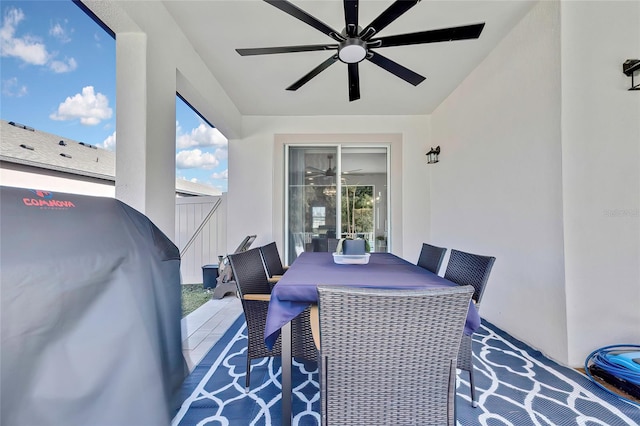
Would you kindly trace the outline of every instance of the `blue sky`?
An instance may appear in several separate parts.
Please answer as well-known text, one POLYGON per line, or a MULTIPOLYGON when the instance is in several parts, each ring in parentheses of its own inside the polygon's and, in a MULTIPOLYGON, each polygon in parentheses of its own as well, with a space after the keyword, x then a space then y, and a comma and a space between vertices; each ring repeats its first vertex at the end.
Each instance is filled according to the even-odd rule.
MULTIPOLYGON (((115 40, 70 0, 48 1, 2 1, 1 5, 2 21, 0 25, 1 96, 0 113, 2 119, 27 125, 36 129, 91 144, 114 151, 118 145, 115 130, 116 87, 115 74, 115 40)), ((176 96, 176 177, 209 185, 227 192, 227 139, 216 129, 212 128, 176 96)))

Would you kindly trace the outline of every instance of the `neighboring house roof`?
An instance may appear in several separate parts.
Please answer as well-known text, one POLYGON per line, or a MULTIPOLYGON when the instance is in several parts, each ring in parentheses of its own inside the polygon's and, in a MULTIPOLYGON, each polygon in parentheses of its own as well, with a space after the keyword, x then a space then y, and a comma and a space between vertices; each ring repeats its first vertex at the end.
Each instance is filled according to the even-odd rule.
MULTIPOLYGON (((74 140, 34 129, 24 124, 0 120, 0 161, 19 164, 76 175, 90 177, 115 182, 115 153, 84 142, 74 140)), ((185 195, 221 195, 220 191, 212 187, 180 179, 176 179, 176 192, 185 195)))
POLYGON ((182 195, 190 195, 194 196, 203 195, 211 195, 209 196, 221 195, 221 191, 215 188, 205 185, 194 182, 189 181, 182 179, 176 179, 176 192, 182 195))

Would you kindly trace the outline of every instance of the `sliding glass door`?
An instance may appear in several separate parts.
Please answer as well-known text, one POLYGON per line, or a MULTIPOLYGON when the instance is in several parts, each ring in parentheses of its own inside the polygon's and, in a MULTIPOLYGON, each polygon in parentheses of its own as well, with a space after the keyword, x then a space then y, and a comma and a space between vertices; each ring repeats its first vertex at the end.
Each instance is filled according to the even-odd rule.
POLYGON ((319 146, 305 145, 301 146, 287 145, 285 154, 286 176, 285 260, 290 265, 302 251, 334 251, 339 238, 364 238, 372 251, 387 251, 388 247, 388 175, 388 147, 376 147, 329 145, 319 146))

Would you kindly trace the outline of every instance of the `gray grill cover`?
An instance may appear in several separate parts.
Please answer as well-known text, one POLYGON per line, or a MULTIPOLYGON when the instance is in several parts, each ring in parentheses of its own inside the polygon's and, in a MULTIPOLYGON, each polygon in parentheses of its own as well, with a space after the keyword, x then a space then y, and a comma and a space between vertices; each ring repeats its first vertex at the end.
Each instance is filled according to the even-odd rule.
POLYGON ((27 426, 168 425, 176 407, 178 391, 187 371, 181 350, 181 319, 180 261, 178 249, 148 218, 120 201, 113 199, 0 187, 1 367, 1 424, 27 426))

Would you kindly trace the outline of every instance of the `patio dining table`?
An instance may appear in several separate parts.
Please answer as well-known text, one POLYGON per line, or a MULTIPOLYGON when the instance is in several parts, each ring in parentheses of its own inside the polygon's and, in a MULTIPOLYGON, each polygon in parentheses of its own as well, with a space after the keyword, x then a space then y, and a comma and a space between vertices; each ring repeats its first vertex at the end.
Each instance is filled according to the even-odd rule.
MULTIPOLYGON (((368 264, 334 264, 332 253, 324 252, 303 252, 293 263, 273 289, 269 305, 265 329, 265 344, 271 349, 278 337, 282 333, 282 425, 290 426, 292 409, 291 356, 291 321, 308 307, 318 302, 317 285, 332 285, 362 287, 407 289, 449 287, 458 285, 429 271, 390 253, 371 253, 368 264)), ((480 326, 480 317, 474 304, 470 302, 464 332, 469 336, 480 326)))

